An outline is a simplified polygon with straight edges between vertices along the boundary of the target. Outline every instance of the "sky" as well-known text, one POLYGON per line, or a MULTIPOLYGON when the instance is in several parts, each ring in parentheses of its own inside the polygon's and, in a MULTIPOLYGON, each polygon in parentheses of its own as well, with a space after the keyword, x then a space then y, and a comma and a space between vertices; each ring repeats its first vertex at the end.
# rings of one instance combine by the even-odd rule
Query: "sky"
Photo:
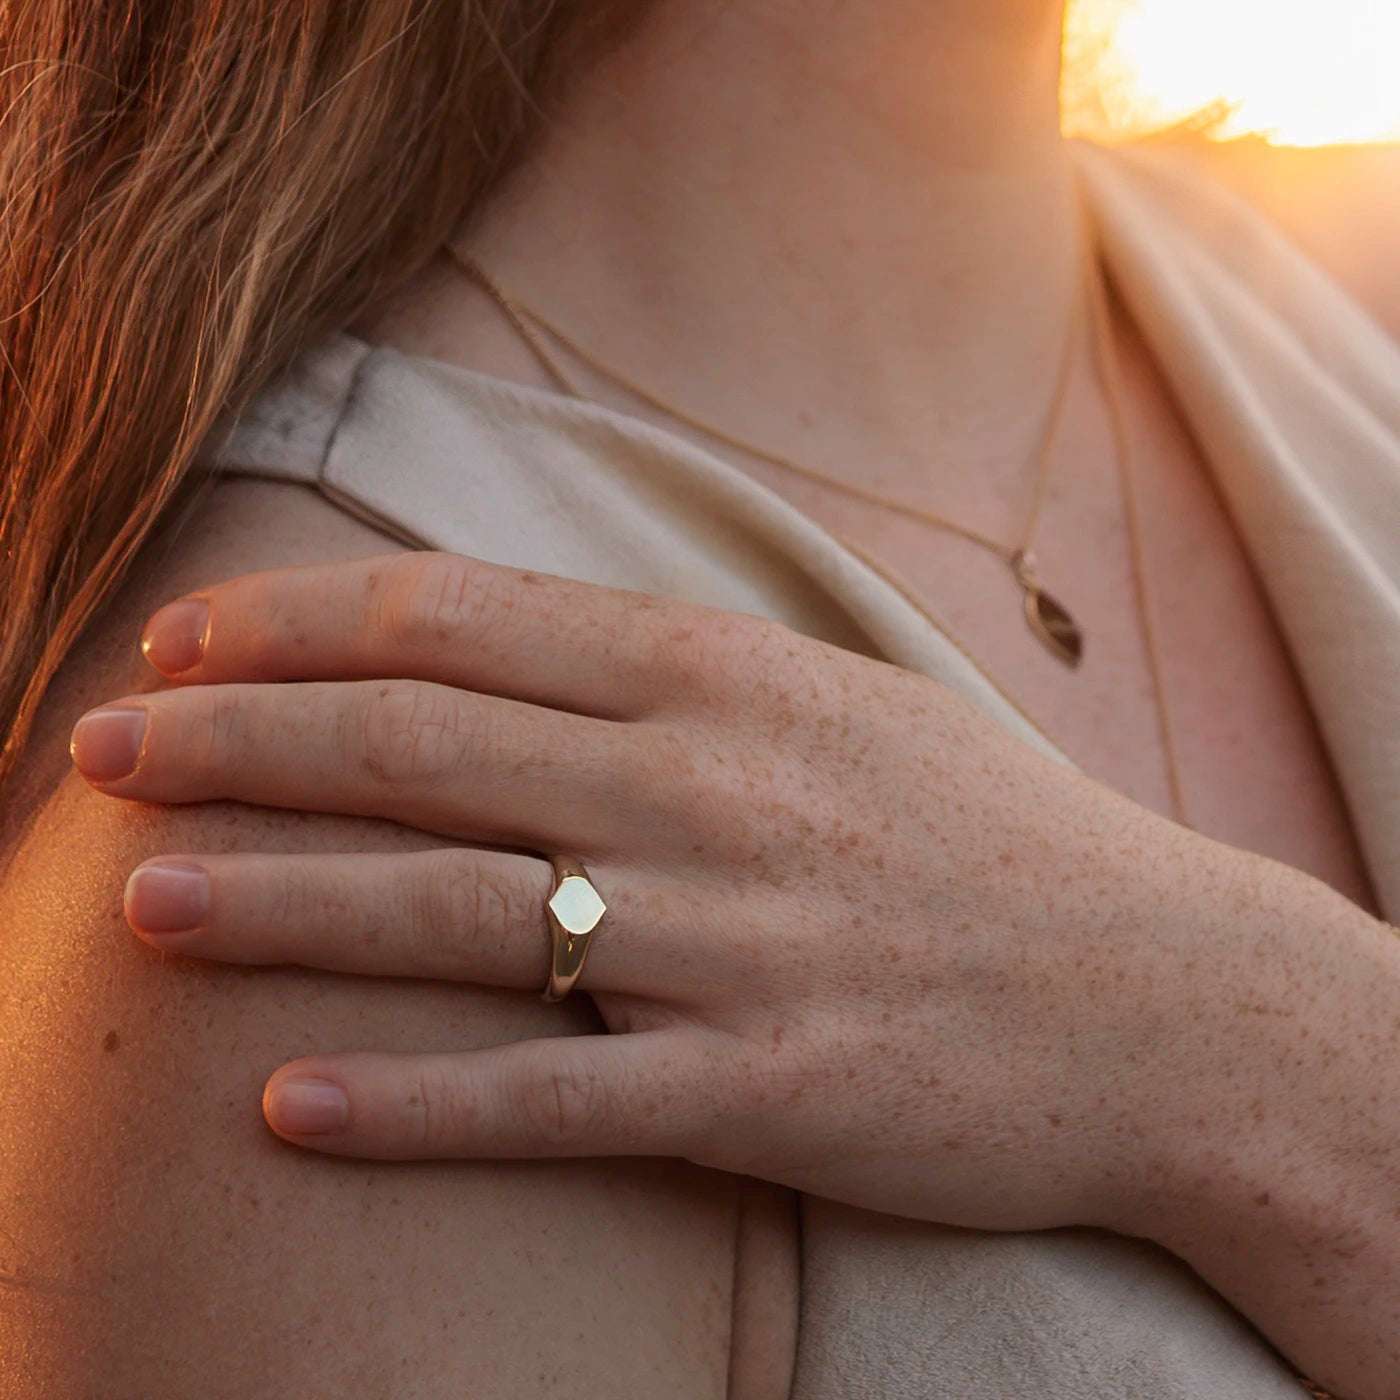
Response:
POLYGON ((1067 41, 1066 125, 1076 134, 1111 135, 1178 120, 1220 103, 1227 116, 1216 134, 1227 137, 1254 133, 1286 146, 1400 139, 1400 0, 1071 0, 1067 41))

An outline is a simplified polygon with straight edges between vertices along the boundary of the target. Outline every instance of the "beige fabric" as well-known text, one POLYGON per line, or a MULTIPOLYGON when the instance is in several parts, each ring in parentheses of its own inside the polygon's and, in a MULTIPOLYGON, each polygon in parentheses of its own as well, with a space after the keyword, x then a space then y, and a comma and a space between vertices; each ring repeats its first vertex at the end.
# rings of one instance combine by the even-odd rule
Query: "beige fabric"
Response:
MULTIPOLYGON (((1180 400, 1280 619, 1340 779, 1386 918, 1400 922, 1400 348, 1257 214, 1164 150, 1114 151, 1076 147, 1108 267, 1180 400)), ((772 616, 804 632, 921 671, 961 691, 1025 741, 1069 763, 950 639, 813 521, 738 469, 666 432, 606 409, 337 335, 316 346, 210 445, 208 460, 221 469, 300 480, 411 543, 772 616)), ((1297 1397, 1291 1374, 1243 1320, 1157 1247, 1084 1230, 1000 1236, 948 1230, 807 1200, 798 1400, 935 1397, 959 1400, 1297 1397)))

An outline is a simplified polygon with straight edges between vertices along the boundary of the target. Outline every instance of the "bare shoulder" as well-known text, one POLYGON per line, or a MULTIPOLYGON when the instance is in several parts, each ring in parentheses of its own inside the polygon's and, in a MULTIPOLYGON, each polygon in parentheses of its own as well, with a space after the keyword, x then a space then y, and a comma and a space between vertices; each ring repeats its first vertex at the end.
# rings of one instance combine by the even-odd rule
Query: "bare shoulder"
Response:
POLYGON ((1193 154, 1207 172, 1237 191, 1280 225, 1306 253, 1319 263, 1396 337, 1400 340, 1400 145, 1375 144, 1310 148, 1277 148, 1255 138, 1199 145, 1193 154))
POLYGON ((233 481, 219 486, 158 545, 55 684, 12 799, 18 809, 0 889, 0 1326, 0 1400, 109 1394, 281 1398, 314 1394, 549 1396, 565 1385, 574 1397, 649 1393, 712 1394, 722 1387, 728 1360, 736 1194, 728 1179, 677 1163, 631 1161, 546 1164, 362 1163, 307 1154, 273 1137, 258 1112, 262 1082, 279 1063, 313 1049, 457 1050, 508 1039, 592 1029, 586 1006, 547 1007, 535 997, 404 979, 351 978, 293 968, 239 968, 162 955, 130 936, 121 913, 121 889, 132 865, 163 850, 396 850, 429 844, 429 839, 391 824, 211 804, 160 809, 99 797, 69 773, 66 742, 74 718, 93 703, 154 685, 135 647, 141 621, 160 603, 202 584, 252 569, 385 552, 395 545, 302 487, 233 481), (560 1297, 588 1306, 566 1374, 540 1348, 558 1334, 560 1297))
POLYGON ((159 538, 147 546, 137 572, 85 636, 49 690, 32 742, 7 797, 0 823, 0 867, 19 839, 22 827, 39 812, 68 776, 67 735, 78 715, 101 700, 158 687, 160 680, 140 658, 137 639, 144 619, 161 604, 204 585, 259 569, 368 556, 403 548, 393 540, 332 505, 311 488, 294 484, 235 477, 211 486, 175 515, 159 538))

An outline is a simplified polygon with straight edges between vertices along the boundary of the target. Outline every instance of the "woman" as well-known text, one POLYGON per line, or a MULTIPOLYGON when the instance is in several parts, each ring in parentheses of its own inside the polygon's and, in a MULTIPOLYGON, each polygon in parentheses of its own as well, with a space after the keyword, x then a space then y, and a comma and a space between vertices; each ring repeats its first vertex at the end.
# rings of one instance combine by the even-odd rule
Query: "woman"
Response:
POLYGON ((1400 1384, 1396 1129, 1395 757, 1397 354, 1379 329, 1259 220, 1168 156, 1095 154, 1058 138, 1056 6, 1024 0, 844 6, 821 18, 783 3, 594 8, 196 5, 80 32, 33 7, 7 19, 6 52, 63 52, 20 91, 12 145, 26 233, 11 319, 26 413, 11 412, 7 651, 12 727, 5 949, 5 1395, 1026 1395, 1294 1395, 1300 1370, 1343 1396, 1390 1397, 1400 1384), (586 874, 608 906, 564 910, 551 965, 543 901, 586 874))

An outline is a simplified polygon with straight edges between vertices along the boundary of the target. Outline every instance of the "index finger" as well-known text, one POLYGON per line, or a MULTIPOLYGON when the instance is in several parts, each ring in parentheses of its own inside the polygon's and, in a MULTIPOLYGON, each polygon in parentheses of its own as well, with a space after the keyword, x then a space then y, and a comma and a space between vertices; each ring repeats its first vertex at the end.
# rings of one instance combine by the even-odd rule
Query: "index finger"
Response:
POLYGON ((719 613, 696 605, 443 552, 411 552, 247 574, 167 604, 148 621, 141 650, 160 674, 186 682, 208 682, 406 678, 454 685, 602 718, 625 719, 643 715, 677 687, 672 662, 702 613, 719 613))

